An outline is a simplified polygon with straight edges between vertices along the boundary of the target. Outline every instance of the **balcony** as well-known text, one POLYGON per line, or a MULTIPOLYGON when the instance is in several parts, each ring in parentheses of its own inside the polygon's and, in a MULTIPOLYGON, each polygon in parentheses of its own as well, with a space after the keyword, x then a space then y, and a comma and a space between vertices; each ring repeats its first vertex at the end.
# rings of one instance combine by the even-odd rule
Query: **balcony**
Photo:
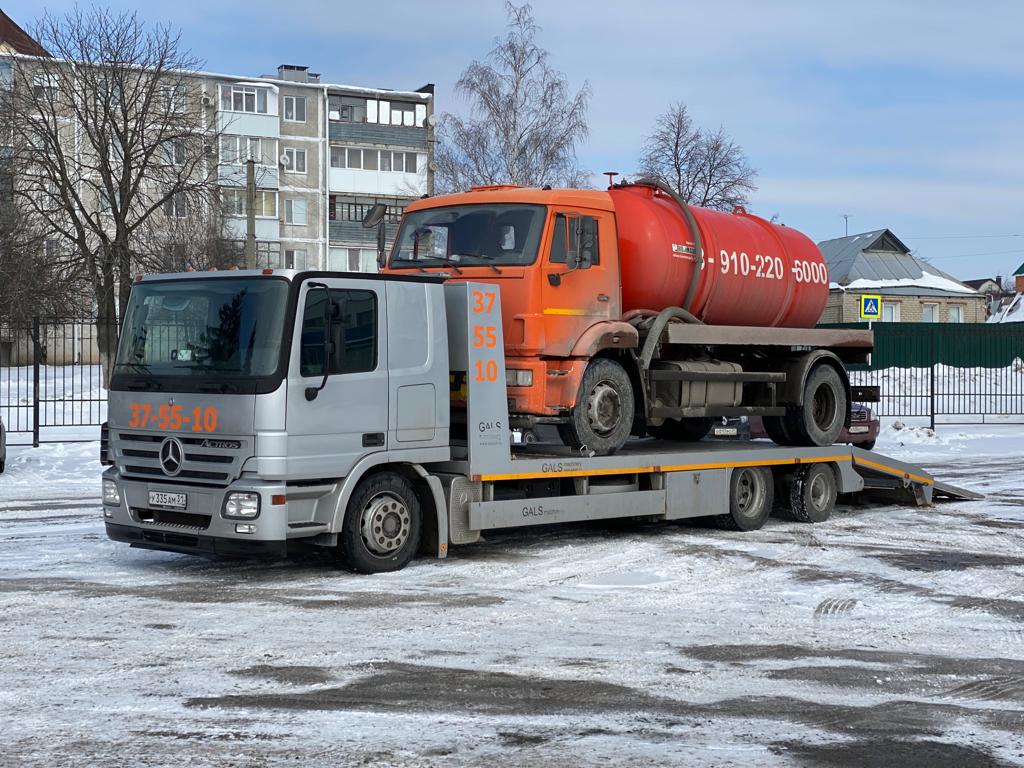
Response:
MULTIPOLYGON (((331 220, 329 224, 329 238, 331 243, 358 244, 363 247, 376 248, 376 229, 364 229, 360 222, 340 220, 331 220)), ((398 223, 388 223, 386 227, 386 236, 388 243, 392 243, 397 233, 398 223)))
POLYGON ((427 130, 423 128, 362 123, 331 121, 329 125, 329 140, 352 144, 363 144, 397 146, 427 151, 427 130))

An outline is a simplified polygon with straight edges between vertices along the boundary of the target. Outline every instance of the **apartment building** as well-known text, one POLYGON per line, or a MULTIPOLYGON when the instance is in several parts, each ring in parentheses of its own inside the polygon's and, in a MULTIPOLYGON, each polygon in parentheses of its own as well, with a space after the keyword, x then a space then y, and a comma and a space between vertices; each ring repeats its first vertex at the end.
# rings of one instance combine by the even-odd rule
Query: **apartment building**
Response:
MULTIPOLYGON (((247 160, 254 160, 256 267, 376 271, 376 232, 362 229, 361 220, 369 205, 386 202, 388 244, 394 236, 397 222, 408 201, 433 192, 433 84, 428 84, 412 92, 325 83, 305 66, 281 65, 275 74, 252 77, 203 72, 189 74, 182 92, 173 95, 182 110, 198 110, 207 125, 216 125, 219 146, 204 149, 210 160, 205 172, 215 172, 226 217, 225 235, 243 243, 247 232, 247 160)), ((0 87, 11 87, 15 66, 33 66, 32 58, 47 53, 0 10, 0 87)), ((187 223, 192 212, 184 206, 169 205, 164 215, 187 223)), ((104 200, 87 201, 102 213, 104 200)), ((74 125, 67 123, 68 141, 73 141, 74 125)), ((56 251, 62 244, 48 241, 56 251)))
POLYGON ((220 138, 218 176, 232 234, 242 241, 246 235, 247 160, 255 160, 257 266, 360 271, 376 271, 376 234, 360 226, 367 208, 380 201, 388 205, 388 240, 394 237, 397 222, 407 202, 433 191, 433 84, 411 91, 395 91, 325 83, 305 66, 281 65, 275 75, 248 78, 202 73, 203 105, 215 110, 220 138))

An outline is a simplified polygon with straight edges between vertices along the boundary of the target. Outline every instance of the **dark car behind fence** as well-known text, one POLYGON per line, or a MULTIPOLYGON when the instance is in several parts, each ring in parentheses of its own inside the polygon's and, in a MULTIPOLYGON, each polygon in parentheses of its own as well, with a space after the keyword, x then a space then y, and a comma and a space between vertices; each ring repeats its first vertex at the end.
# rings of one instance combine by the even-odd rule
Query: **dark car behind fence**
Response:
MULTIPOLYGON (((879 386, 882 400, 871 407, 881 417, 918 417, 934 423, 1024 422, 1024 324, 966 324, 874 323, 875 349, 870 364, 851 369, 853 384, 879 386)), ((35 318, 28 321, 6 322, 0 317, 0 417, 9 432, 9 442, 49 442, 98 439, 98 427, 106 418, 106 390, 97 346, 96 318, 35 318)), ((170 346, 182 329, 168 328, 164 337, 159 334, 148 343, 170 346)), ((865 325, 828 327, 869 327, 865 325)))

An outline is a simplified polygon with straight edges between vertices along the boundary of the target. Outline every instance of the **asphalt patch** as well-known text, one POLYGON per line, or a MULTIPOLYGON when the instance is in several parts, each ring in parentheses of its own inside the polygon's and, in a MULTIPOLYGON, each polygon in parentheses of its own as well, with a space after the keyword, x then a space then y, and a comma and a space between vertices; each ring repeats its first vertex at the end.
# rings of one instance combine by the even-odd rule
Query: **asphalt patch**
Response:
POLYGON ((773 744, 773 751, 779 754, 797 758, 802 765, 832 767, 893 765, 902 768, 935 768, 939 766, 956 766, 960 768, 993 768, 1010 764, 998 760, 988 753, 973 747, 932 740, 878 740, 811 744, 804 742, 785 742, 773 744))

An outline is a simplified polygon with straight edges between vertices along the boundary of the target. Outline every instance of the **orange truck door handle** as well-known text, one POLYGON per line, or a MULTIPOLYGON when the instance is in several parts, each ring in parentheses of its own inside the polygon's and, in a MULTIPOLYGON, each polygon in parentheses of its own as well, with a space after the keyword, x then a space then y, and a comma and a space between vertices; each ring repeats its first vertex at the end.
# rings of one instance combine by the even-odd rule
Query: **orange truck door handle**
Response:
POLYGON ((609 300, 609 296, 605 294, 601 293, 600 292, 597 296, 597 300, 601 302, 608 302, 609 300))

